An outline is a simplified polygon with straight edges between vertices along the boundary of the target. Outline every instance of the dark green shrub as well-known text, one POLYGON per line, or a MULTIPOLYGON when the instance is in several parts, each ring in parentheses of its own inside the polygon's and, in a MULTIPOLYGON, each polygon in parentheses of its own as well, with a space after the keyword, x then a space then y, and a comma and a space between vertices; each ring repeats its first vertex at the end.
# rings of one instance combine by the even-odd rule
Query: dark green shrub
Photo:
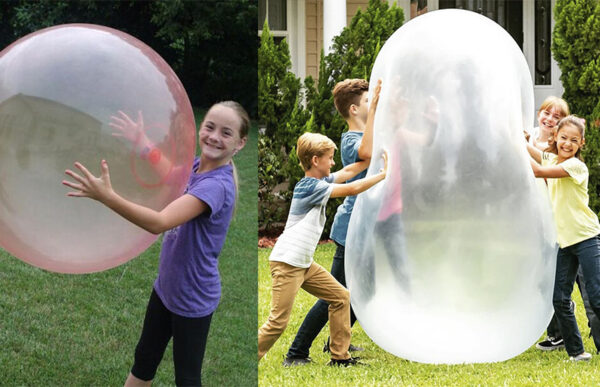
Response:
POLYGON ((572 113, 586 119, 587 125, 585 138, 586 143, 583 149, 583 157, 590 171, 589 186, 590 206, 596 213, 600 213, 600 199, 597 194, 600 190, 600 59, 600 3, 596 0, 557 0, 554 11, 555 15, 555 27, 553 33, 552 51, 562 73, 560 79, 565 90, 563 97, 569 104, 572 113))
POLYGON ((259 150, 258 176, 259 180, 259 219, 260 231, 264 233, 276 233, 284 225, 291 198, 291 190, 301 172, 298 172, 299 166, 294 164, 294 146, 309 117, 302 104, 302 83, 290 70, 291 64, 288 45, 284 39, 277 45, 265 22, 258 52, 258 113, 261 130, 258 146, 259 150))

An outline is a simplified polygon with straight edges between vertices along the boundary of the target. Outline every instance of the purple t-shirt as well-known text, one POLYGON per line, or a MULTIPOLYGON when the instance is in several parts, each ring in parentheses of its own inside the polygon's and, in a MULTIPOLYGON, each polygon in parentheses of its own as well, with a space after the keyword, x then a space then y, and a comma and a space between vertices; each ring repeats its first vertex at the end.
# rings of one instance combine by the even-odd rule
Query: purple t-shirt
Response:
MULTIPOLYGON (((235 202, 235 187, 232 166, 226 165, 204 173, 192 173, 184 193, 192 195, 204 202, 209 207, 205 212, 193 219, 164 233, 160 258, 159 273, 154 285, 156 292, 168 310, 180 316, 195 318, 209 315, 218 307, 221 291, 220 278, 218 268, 218 257, 225 241, 235 202)), ((195 158, 193 170, 195 171, 199 164, 199 159, 195 158)))

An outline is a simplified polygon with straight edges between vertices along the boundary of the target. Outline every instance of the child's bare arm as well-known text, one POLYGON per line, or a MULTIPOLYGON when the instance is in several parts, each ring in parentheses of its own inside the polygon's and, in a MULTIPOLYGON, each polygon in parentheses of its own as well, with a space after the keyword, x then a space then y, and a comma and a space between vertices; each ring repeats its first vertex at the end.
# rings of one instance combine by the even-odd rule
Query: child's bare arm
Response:
POLYGON ((185 194, 172 202, 159 212, 155 210, 135 203, 123 198, 114 191, 111 184, 108 164, 103 160, 101 164, 101 177, 96 177, 84 166, 79 163, 75 163, 81 174, 76 173, 70 170, 64 172, 76 182, 63 180, 64 185, 74 189, 74 191, 67 193, 67 196, 76 197, 85 197, 97 200, 124 218, 151 233, 158 234, 186 222, 202 213, 208 209, 208 205, 191 194, 185 194))
POLYGON ((374 91, 368 114, 367 120, 361 143, 358 149, 358 155, 359 159, 364 160, 370 160, 372 154, 374 123, 374 119, 379 99, 381 88, 382 81, 380 78, 374 91))
POLYGON ((361 179, 352 182, 347 184, 342 184, 334 186, 330 198, 352 196, 356 195, 365 191, 377 183, 385 179, 387 171, 387 152, 382 153, 382 158, 384 161, 384 165, 381 171, 374 175, 361 179))
POLYGON ((530 155, 538 164, 541 163, 542 155, 543 152, 539 149, 535 147, 528 143, 527 144, 527 149, 530 155))
POLYGON ((530 163, 535 176, 539 178, 562 178, 570 176, 567 171, 560 166, 561 165, 543 166, 539 165, 534 159, 530 159, 530 163))
POLYGON ((354 177, 363 171, 369 166, 370 160, 362 160, 348 165, 334 174, 334 183, 343 183, 350 179, 354 177))

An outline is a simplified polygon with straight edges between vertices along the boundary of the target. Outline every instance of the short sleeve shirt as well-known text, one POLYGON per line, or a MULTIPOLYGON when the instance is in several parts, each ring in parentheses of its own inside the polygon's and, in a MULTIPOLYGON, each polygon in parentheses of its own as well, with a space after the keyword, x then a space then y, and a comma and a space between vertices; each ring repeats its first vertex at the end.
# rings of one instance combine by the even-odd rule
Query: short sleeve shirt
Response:
MULTIPOLYGON (((356 199, 356 195, 352 196, 347 196, 338 208, 331 228, 330 237, 340 245, 345 246, 346 237, 349 223, 352 212, 356 199)), ((340 149, 342 163, 344 167, 360 160, 358 156, 358 149, 362 141, 363 132, 349 131, 342 134, 340 149)), ((366 170, 347 181, 348 183, 365 177, 367 172, 366 170)))
MULTIPOLYGON (((218 267, 218 257, 223 247, 235 204, 235 184, 233 180, 233 167, 229 164, 204 173, 192 173, 184 193, 194 196, 206 204, 208 208, 205 212, 187 222, 164 233, 160 258, 159 273, 154 285, 155 290, 168 310, 180 316, 195 318, 207 316, 217 308, 221 292, 221 285, 218 267)), ((199 158, 194 161, 194 171, 199 167, 199 158)))
POLYGON ((574 157, 566 160, 559 164, 557 155, 545 151, 542 156, 542 165, 559 165, 568 173, 570 177, 547 179, 548 187, 556 224, 559 247, 564 248, 570 246, 600 234, 600 226, 597 215, 589 208, 588 183, 588 169, 582 161, 574 157))
POLYGON ((303 177, 294 188, 289 214, 284 231, 277 241, 269 257, 270 261, 280 261, 296 267, 307 268, 311 265, 316 247, 321 236, 326 220, 326 204, 331 194, 333 187, 334 175, 332 174, 320 180, 310 177, 303 177))

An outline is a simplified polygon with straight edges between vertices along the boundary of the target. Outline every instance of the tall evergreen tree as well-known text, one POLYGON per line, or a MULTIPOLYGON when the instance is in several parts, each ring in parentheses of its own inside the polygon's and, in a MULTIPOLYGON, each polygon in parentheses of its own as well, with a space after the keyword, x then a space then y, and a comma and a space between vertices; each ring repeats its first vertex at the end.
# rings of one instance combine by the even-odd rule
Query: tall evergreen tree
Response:
POLYGON ((293 186, 302 175, 302 171, 299 166, 294 147, 297 139, 304 130, 308 115, 302 104, 302 83, 291 71, 291 61, 287 42, 283 40, 276 44, 266 22, 263 27, 260 46, 258 52, 258 111, 259 121, 263 131, 259 138, 259 223, 262 229, 270 228, 274 222, 280 227, 285 220, 293 186))

